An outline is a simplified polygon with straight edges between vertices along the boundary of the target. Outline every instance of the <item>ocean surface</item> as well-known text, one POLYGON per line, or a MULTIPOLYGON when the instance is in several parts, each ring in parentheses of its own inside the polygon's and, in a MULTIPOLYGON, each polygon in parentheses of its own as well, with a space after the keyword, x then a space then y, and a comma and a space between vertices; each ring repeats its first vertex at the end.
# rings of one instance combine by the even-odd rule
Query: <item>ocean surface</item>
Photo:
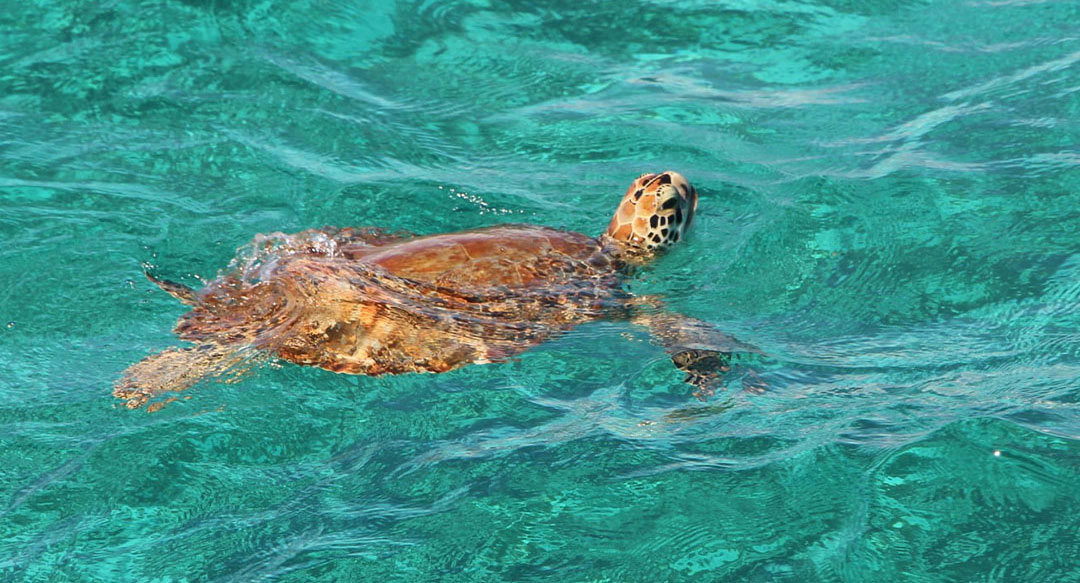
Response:
POLYGON ((1031 0, 926 1, 478 0, 383 1, 3 0, 0 17, 0 582, 660 582, 1080 582, 1080 3, 1031 0), (195 287, 218 272, 253 235, 325 226, 380 226, 429 234, 510 222, 532 223, 600 234, 629 182, 644 171, 682 171, 702 193, 694 228, 679 246, 626 284, 633 293, 663 295, 670 307, 758 347, 764 355, 740 362, 716 396, 701 403, 646 332, 622 321, 590 324, 505 362, 434 375, 358 377, 276 362, 235 383, 202 383, 155 413, 127 409, 110 392, 125 366, 177 342, 170 330, 185 308, 142 277, 144 267, 195 287))

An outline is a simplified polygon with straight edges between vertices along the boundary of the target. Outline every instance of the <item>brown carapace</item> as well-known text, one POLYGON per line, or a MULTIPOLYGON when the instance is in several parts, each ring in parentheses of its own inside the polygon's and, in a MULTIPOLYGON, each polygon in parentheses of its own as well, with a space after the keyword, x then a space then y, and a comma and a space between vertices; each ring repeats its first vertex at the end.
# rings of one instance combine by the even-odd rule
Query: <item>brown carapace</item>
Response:
MULTIPOLYGON (((643 175, 630 186, 606 232, 598 237, 532 225, 504 225, 455 233, 421 236, 372 228, 320 228, 293 234, 257 235, 217 278, 198 290, 148 275, 151 281, 193 309, 180 318, 174 332, 193 346, 167 349, 130 366, 115 384, 114 395, 136 409, 159 396, 177 392, 207 378, 234 379, 266 359, 275 358, 343 373, 374 375, 416 372, 444 372, 469 364, 502 361, 579 324, 598 319, 627 319, 648 329, 702 396, 711 394, 727 366, 727 353, 748 348, 701 322, 669 312, 655 296, 636 297, 622 289, 621 282, 629 271, 684 237, 697 205, 697 193, 681 174, 670 172, 643 175)), ((174 397, 150 405, 153 410, 174 397)))

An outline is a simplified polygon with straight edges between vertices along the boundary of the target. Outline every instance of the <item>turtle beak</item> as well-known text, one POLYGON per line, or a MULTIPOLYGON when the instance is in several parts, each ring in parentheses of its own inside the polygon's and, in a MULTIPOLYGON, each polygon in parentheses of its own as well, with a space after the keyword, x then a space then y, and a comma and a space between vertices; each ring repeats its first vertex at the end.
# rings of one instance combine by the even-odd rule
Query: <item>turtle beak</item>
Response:
POLYGON ((689 227, 695 214, 698 202, 698 196, 696 190, 684 176, 677 172, 671 171, 664 173, 671 176, 671 184, 675 189, 681 200, 679 204, 683 209, 684 220, 681 226, 681 231, 685 232, 689 227))

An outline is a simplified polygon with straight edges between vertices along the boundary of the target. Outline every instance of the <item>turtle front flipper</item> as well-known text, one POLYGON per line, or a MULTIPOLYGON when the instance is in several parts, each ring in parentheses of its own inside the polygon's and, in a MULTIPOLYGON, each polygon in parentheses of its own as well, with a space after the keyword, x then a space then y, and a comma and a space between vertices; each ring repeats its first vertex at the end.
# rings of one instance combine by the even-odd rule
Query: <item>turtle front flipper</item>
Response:
MULTIPOLYGON (((245 347, 207 343, 185 348, 171 348, 149 356, 127 368, 119 380, 114 385, 113 393, 115 397, 126 400, 127 407, 133 409, 141 407, 153 398, 163 394, 182 391, 205 379, 220 379, 228 382, 236 380, 256 364, 261 354, 245 347)), ((163 406, 163 402, 151 404, 148 409, 152 411, 163 406)))
POLYGON ((680 370, 687 373, 684 381, 696 387, 693 395, 703 401, 714 395, 716 390, 722 382, 722 375, 731 370, 730 362, 731 358, 731 353, 704 349, 687 349, 674 353, 671 358, 673 363, 680 370))
POLYGON ((667 310, 661 300, 654 296, 633 297, 628 303, 631 322, 647 328, 653 340, 664 348, 671 356, 673 364, 687 375, 684 380, 695 387, 694 396, 703 401, 712 396, 722 383, 723 375, 731 370, 731 363, 734 354, 760 354, 760 350, 719 331, 708 323, 667 310))

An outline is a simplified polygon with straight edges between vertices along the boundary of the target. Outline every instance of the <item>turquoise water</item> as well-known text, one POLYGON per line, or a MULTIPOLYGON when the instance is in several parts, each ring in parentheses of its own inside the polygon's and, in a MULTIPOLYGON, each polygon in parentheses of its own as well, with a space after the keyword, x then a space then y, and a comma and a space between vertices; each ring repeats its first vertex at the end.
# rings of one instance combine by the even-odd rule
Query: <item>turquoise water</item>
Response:
POLYGON ((762 581, 1058 582, 1080 580, 1080 48, 1078 3, 1031 0, 950 2, 454 1, 397 2, 8 1, 0 9, 0 562, 2 581, 762 581), (673 307, 760 347, 769 356, 751 365, 767 389, 750 390, 734 376, 724 391, 702 404, 642 331, 618 322, 588 325, 506 363, 434 375, 364 378, 282 364, 232 384, 203 384, 155 414, 125 410, 109 393, 125 366, 174 342, 170 329, 184 308, 141 277, 142 263, 189 285, 214 275, 254 233, 371 224, 431 234, 505 222, 528 222, 599 233, 628 182, 642 172, 669 168, 687 174, 702 195, 693 231, 677 249, 629 283, 636 293, 663 293, 673 307))

